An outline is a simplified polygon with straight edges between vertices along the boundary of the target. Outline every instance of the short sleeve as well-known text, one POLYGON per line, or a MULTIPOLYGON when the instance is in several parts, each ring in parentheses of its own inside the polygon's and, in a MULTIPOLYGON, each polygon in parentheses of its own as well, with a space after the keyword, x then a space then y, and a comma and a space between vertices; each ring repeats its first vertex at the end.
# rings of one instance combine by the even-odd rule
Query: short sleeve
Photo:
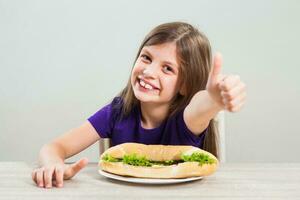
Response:
POLYGON ((181 130, 181 134, 183 135, 185 141, 186 141, 194 146, 196 146, 202 148, 205 136, 208 130, 208 128, 205 129, 199 136, 195 135, 192 131, 190 131, 188 127, 187 127, 183 117, 183 111, 181 111, 177 117, 177 123, 179 127, 179 130, 181 130))
POLYGON ((109 104, 98 111, 90 117, 89 116, 88 120, 95 129, 100 137, 103 138, 110 138, 112 133, 113 128, 112 117, 112 106, 113 105, 109 104))

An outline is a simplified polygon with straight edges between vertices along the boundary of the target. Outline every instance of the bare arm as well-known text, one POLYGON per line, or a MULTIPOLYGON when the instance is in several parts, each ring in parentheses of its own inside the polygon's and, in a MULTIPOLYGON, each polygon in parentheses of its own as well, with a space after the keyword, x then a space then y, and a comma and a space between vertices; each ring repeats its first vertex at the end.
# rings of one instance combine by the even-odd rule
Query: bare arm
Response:
POLYGON ((39 155, 39 163, 40 167, 33 170, 32 174, 32 178, 36 183, 39 187, 43 187, 52 188, 52 181, 55 181, 56 187, 63 187, 63 179, 70 179, 84 167, 85 167, 88 161, 85 158, 81 159, 75 163, 69 165, 64 163, 64 160, 78 153, 94 143, 100 138, 99 136, 91 124, 87 121, 79 127, 71 130, 48 144, 44 145, 41 149, 39 155))
POLYGON ((100 139, 98 134, 90 123, 87 121, 79 127, 71 130, 63 135, 57 138, 52 142, 43 146, 40 152, 39 157, 39 165, 43 165, 55 162, 64 162, 64 160, 80 152, 100 139))
POLYGON ((214 63, 211 71, 208 78, 206 89, 198 92, 194 95, 189 104, 184 111, 184 120, 188 128, 196 135, 198 135, 206 129, 209 124, 210 120, 214 118, 217 113, 222 110, 225 109, 231 112, 235 112, 239 111, 244 104, 246 97, 246 93, 245 84, 241 82, 239 76, 235 75, 225 75, 221 74, 221 68, 222 62, 221 55, 217 54, 214 59, 214 63))
POLYGON ((214 118, 217 113, 222 110, 222 107, 215 102, 210 96, 208 92, 205 90, 196 93, 187 107, 185 108, 184 113, 184 120, 186 124, 190 131, 192 131, 195 135, 199 135, 201 133, 208 127, 210 120, 214 118))

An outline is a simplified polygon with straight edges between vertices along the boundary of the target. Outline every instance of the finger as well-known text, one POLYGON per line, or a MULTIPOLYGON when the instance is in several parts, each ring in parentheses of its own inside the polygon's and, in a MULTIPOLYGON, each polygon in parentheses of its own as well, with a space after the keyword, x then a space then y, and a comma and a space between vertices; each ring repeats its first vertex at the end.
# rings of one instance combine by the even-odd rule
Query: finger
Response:
POLYGON ((222 90, 227 92, 231 90, 234 86, 240 82, 240 77, 237 75, 229 75, 225 77, 219 84, 219 88, 222 90))
POLYGON ((81 159, 75 163, 71 165, 68 169, 65 174, 65 178, 67 179, 72 177, 88 164, 88 160, 87 158, 83 158, 81 159))
POLYGON ((216 82, 219 74, 221 74, 222 61, 222 57, 220 53, 216 53, 216 55, 214 56, 212 68, 210 72, 208 80, 214 82, 216 82))
POLYGON ((223 74, 219 74, 217 77, 216 81, 217 81, 219 87, 220 83, 222 83, 222 82, 228 75, 223 74))
POLYGON ((44 169, 43 168, 39 168, 41 169, 37 170, 36 176, 37 180, 37 185, 40 187, 44 187, 44 169))
POLYGON ((244 104, 246 98, 246 94, 245 92, 243 93, 234 99, 229 101, 225 99, 223 99, 223 101, 225 105, 226 110, 230 111, 231 113, 234 110, 238 111, 236 109, 237 106, 238 108, 240 104, 244 104))
POLYGON ((37 169, 34 169, 31 174, 33 182, 34 181, 37 185, 36 177, 37 169))
POLYGON ((56 187, 63 187, 63 176, 64 172, 62 167, 58 166, 55 168, 55 175, 56 183, 56 187))
POLYGON ((244 93, 246 90, 246 85, 243 83, 241 83, 239 84, 230 90, 226 92, 227 91, 221 91, 221 95, 222 97, 227 99, 228 101, 231 100, 232 100, 240 94, 244 93))
POLYGON ((48 167, 50 168, 46 168, 44 174, 44 179, 45 187, 47 188, 51 188, 52 186, 52 180, 54 169, 54 167, 48 167))
POLYGON ((245 92, 241 94, 232 100, 223 99, 223 101, 225 105, 225 107, 230 108, 230 109, 244 101, 245 101, 246 97, 246 93, 245 92))
POLYGON ((236 106, 231 109, 231 112, 237 112, 241 110, 245 103, 244 102, 236 106))

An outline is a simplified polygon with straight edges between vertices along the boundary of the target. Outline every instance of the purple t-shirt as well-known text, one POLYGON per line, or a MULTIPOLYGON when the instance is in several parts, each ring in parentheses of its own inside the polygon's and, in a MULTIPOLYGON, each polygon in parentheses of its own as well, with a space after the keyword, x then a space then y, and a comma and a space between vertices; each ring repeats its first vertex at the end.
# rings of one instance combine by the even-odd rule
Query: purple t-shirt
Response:
POLYGON ((158 127, 151 129, 144 129, 141 125, 141 111, 138 105, 126 118, 119 120, 117 119, 121 112, 121 106, 114 106, 117 104, 121 104, 122 102, 118 96, 112 102, 104 107, 87 119, 95 129, 101 138, 110 138, 113 146, 123 143, 130 142, 134 142, 146 144, 180 145, 190 145, 202 148, 204 139, 207 129, 202 133, 198 136, 194 135, 187 127, 183 119, 183 110, 163 121, 158 127))

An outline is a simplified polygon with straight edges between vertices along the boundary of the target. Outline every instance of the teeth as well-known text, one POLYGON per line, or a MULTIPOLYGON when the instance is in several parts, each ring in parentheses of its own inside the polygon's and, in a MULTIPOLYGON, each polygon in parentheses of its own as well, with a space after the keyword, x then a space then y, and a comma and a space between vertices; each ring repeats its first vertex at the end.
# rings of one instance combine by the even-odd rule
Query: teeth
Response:
POLYGON ((146 83, 145 88, 152 90, 154 88, 150 85, 147 84, 146 83))
POLYGON ((145 83, 144 81, 140 80, 140 85, 147 89, 151 90, 154 88, 150 85, 145 83))
POLYGON ((144 88, 146 84, 146 83, 141 80, 140 79, 140 83, 144 88))

